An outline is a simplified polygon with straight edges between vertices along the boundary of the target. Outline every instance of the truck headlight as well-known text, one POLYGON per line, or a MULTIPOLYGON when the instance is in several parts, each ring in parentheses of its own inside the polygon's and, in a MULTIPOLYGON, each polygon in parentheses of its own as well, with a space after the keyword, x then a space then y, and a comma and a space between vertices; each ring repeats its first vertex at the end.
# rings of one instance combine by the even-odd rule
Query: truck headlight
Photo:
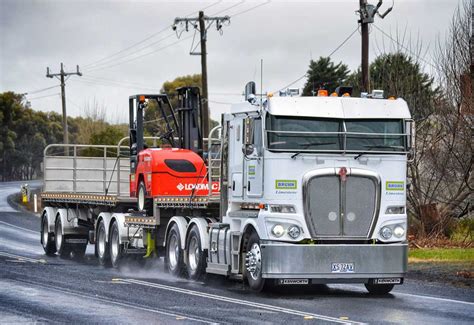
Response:
POLYGON ((288 234, 291 238, 295 239, 299 237, 301 233, 301 231, 299 227, 295 225, 288 227, 288 234))
POLYGON ((382 227, 380 231, 380 235, 385 239, 387 240, 391 238, 392 234, 392 232, 391 228, 390 228, 386 226, 382 227))
POLYGON ((282 237, 285 232, 285 230, 283 226, 279 224, 277 224, 272 228, 272 232, 275 237, 282 237))
POLYGON ((386 208, 386 214, 404 214, 405 210, 405 207, 403 206, 390 206, 386 208))
POLYGON ((404 236, 405 234, 405 230, 401 225, 397 225, 397 227, 396 225, 393 231, 393 234, 398 238, 400 238, 404 236))
POLYGON ((296 210, 294 206, 292 205, 270 205, 270 211, 274 213, 296 213, 296 210))

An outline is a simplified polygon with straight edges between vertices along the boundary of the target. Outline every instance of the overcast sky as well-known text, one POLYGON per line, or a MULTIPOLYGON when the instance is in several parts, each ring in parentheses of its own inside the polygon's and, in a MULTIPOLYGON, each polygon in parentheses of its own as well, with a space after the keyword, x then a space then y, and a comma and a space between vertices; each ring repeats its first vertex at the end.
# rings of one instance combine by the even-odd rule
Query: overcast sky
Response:
MULTIPOLYGON (((60 62, 64 62, 67 72, 72 72, 79 65, 84 77, 71 76, 66 85, 68 115, 85 115, 84 107, 95 102, 106 108, 108 119, 113 122, 127 120, 127 101, 129 94, 158 92, 163 82, 185 74, 200 73, 200 57, 188 55, 192 44, 193 29, 182 33, 180 40, 169 27, 176 16, 197 15, 198 10, 205 8, 205 15, 231 15, 231 25, 223 27, 222 36, 212 27, 208 33, 208 68, 211 115, 215 119, 230 106, 222 103, 239 101, 246 81, 255 80, 260 90, 260 59, 264 60, 263 91, 274 91, 301 77, 306 71, 311 57, 327 56, 356 29, 358 0, 322 1, 272 1, 256 8, 262 1, 142 1, 69 0, 65 1, 0 0, 0 91, 31 92, 60 84, 57 80, 46 78, 46 67, 50 67, 52 73, 58 73, 60 62)), ((425 60, 431 61, 431 53, 439 36, 444 36, 459 0, 395 0, 394 10, 383 20, 376 17, 376 26, 394 37, 406 31, 406 39, 419 37, 428 51, 425 60)), ((29 94, 32 109, 61 112, 60 87, 29 94)), ((357 31, 344 46, 333 55, 333 61, 342 61, 355 70, 360 64, 360 35, 357 31)), ((382 51, 389 51, 394 48, 393 42, 372 26, 370 52, 371 58, 382 51)), ((392 5, 392 0, 385 0, 381 12, 392 5)), ((301 87, 305 84, 303 80, 293 86, 301 87)), ((378 0, 368 0, 375 4, 378 0)))

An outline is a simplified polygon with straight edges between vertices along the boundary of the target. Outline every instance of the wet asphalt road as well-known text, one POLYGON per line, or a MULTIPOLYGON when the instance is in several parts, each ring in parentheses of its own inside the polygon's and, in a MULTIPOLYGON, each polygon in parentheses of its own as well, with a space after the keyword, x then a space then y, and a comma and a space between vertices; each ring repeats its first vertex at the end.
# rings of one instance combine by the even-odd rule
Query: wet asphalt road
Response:
POLYGON ((171 277, 164 272, 161 260, 150 261, 145 267, 131 261, 119 270, 100 267, 95 259, 92 245, 89 245, 86 256, 83 260, 69 260, 45 256, 39 241, 39 218, 31 213, 17 211, 7 203, 6 196, 18 191, 20 183, 0 183, 0 323, 40 322, 73 323, 256 323, 390 323, 415 324, 427 323, 446 324, 474 324, 474 290, 449 287, 441 284, 428 283, 407 279, 404 285, 396 287, 389 296, 381 297, 369 296, 362 285, 334 285, 305 288, 286 288, 258 294, 251 291, 238 281, 227 280, 218 276, 210 276, 201 283, 171 277))

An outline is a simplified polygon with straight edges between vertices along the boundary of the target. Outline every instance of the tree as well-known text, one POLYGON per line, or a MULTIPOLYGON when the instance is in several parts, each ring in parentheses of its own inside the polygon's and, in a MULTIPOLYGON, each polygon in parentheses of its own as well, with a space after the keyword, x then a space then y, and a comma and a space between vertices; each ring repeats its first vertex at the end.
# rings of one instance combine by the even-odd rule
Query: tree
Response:
POLYGON ((472 138, 474 127, 473 114, 474 110, 472 84, 470 42, 473 8, 473 0, 465 0, 457 9, 453 17, 446 38, 438 42, 435 57, 437 64, 437 72, 438 82, 441 86, 442 100, 437 103, 434 113, 429 119, 421 122, 417 128, 422 130, 417 140, 417 158, 414 164, 410 166, 410 171, 413 181, 413 188, 408 197, 420 220, 422 229, 427 236, 448 235, 454 220, 461 218, 469 214, 473 209, 471 200, 474 192, 474 181, 472 175, 474 160, 472 138))
MULTIPOLYGON (((406 100, 415 121, 419 121, 428 117, 434 112, 434 107, 437 100, 440 100, 439 95, 439 90, 434 85, 434 78, 423 72, 421 64, 412 57, 402 52, 380 54, 370 65, 370 88, 384 90, 384 94, 388 97, 392 96, 406 100)), ((359 69, 349 77, 350 84, 354 87, 353 92, 354 96, 360 96, 360 89, 361 71, 359 69)))
POLYGON ((342 63, 334 64, 329 57, 321 57, 316 61, 311 60, 307 74, 308 78, 303 90, 303 96, 314 96, 320 88, 327 89, 330 94, 339 86, 344 85, 349 75, 349 71, 348 66, 342 63))

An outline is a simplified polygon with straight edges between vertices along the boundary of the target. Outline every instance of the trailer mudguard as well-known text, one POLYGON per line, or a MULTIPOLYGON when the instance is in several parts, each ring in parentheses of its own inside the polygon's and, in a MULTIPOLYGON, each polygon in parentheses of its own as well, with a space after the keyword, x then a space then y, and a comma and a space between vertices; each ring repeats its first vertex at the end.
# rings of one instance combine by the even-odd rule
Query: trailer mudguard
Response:
POLYGON ((185 250, 185 242, 188 225, 187 221, 184 217, 180 216, 173 216, 168 223, 166 230, 163 246, 164 248, 166 245, 167 237, 169 229, 171 228, 172 224, 176 223, 178 227, 181 240, 181 248, 185 250))
POLYGON ((201 246, 202 250, 207 250, 209 247, 209 234, 207 230, 209 224, 207 220, 203 218, 194 218, 189 222, 188 226, 185 239, 193 225, 196 225, 198 229, 201 241, 201 246))
POLYGON ((57 213, 57 209, 53 207, 44 207, 42 215, 44 215, 47 219, 49 232, 54 232, 55 220, 56 215, 57 213))

